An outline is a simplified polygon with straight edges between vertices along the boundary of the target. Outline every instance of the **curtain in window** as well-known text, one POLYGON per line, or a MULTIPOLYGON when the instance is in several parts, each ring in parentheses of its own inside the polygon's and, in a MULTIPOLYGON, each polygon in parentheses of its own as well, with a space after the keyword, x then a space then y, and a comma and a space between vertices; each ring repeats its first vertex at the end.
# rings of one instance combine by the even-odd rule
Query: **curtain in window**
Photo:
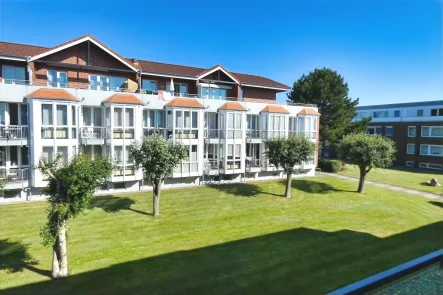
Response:
POLYGON ((57 105, 57 125, 60 126, 64 125, 63 126, 67 125, 67 106, 65 105, 57 105))
POLYGON ((122 109, 120 108, 114 108, 114 126, 121 127, 122 127, 123 123, 122 113, 122 109))
POLYGON ((52 105, 48 104, 43 104, 42 107, 42 125, 53 125, 52 117, 52 105))
POLYGON ((131 108, 125 108, 125 126, 128 127, 133 127, 134 125, 134 110, 131 108))
POLYGON ((184 128, 190 129, 189 128, 191 127, 190 116, 190 111, 184 111, 184 128))

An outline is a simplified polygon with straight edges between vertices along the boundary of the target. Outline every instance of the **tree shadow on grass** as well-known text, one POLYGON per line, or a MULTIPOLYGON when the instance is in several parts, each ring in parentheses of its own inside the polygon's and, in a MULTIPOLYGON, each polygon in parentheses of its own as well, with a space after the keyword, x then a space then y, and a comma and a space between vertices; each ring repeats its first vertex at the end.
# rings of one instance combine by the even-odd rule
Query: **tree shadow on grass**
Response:
POLYGON ((125 197, 118 197, 110 195, 107 196, 99 196, 93 199, 90 205, 90 209, 96 208, 100 208, 108 213, 114 213, 118 212, 122 210, 127 210, 135 212, 140 214, 147 215, 153 215, 150 213, 131 208, 131 206, 137 202, 129 198, 125 197))
POLYGON ((210 187, 218 190, 225 193, 237 196, 244 197, 256 197, 257 195, 264 194, 281 197, 284 195, 280 194, 277 194, 263 191, 263 189, 255 184, 251 183, 243 182, 239 183, 235 183, 215 185, 210 185, 210 187))
POLYGON ((109 295, 120 294, 292 294, 322 294, 398 265, 441 248, 439 236, 442 229, 442 222, 438 222, 385 237, 378 237, 367 233, 343 229, 331 232, 307 228, 299 228, 231 241, 205 247, 174 252, 110 265, 103 268, 73 275, 61 280, 51 280, 3 290, 3 294, 105 294, 109 295))
POLYGON ((347 190, 337 189, 337 188, 326 183, 320 182, 316 180, 312 179, 294 179, 292 182, 292 188, 295 189, 303 191, 307 193, 324 194, 331 192, 356 192, 352 190, 347 190))
POLYGON ((46 277, 51 277, 50 271, 40 269, 35 267, 38 263, 28 252, 28 245, 25 245, 18 242, 13 242, 6 240, 0 240, 0 270, 6 270, 7 273, 15 273, 23 271, 23 269, 26 269, 46 277))
POLYGON ((429 201, 429 203, 438 207, 443 208, 443 202, 433 201, 429 201))

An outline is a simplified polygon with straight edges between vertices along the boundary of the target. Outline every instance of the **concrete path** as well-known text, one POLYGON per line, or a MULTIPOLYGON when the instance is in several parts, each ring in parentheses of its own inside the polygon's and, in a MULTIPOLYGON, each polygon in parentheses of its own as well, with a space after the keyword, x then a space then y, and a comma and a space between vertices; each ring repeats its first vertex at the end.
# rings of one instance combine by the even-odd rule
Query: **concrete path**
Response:
MULTIPOLYGON (((371 181, 369 180, 365 180, 365 184, 367 184, 395 191, 403 192, 406 193, 423 197, 434 200, 443 201, 443 196, 439 196, 439 195, 421 191, 402 187, 383 183, 371 181)), ((320 172, 316 172, 316 175, 323 176, 329 176, 347 180, 355 182, 357 182, 360 180, 358 178, 341 175, 333 173, 320 172)))

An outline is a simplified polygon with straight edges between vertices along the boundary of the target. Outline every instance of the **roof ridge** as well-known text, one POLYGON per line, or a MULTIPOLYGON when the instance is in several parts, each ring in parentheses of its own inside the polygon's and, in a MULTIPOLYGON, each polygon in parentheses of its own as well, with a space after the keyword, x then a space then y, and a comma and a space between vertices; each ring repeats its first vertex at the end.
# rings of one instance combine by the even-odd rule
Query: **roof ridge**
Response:
POLYGON ((36 47, 44 49, 49 49, 53 47, 48 47, 37 45, 27 44, 15 42, 5 41, 1 41, 0 39, 0 43, 4 43, 17 45, 33 47, 36 47))

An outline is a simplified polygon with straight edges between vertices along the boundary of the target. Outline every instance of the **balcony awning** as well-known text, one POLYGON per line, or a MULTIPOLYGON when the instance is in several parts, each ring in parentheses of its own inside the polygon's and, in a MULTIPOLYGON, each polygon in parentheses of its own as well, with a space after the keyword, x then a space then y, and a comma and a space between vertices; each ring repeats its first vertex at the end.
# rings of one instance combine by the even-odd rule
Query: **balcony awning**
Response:
POLYGON ((64 100, 77 102, 81 101, 79 99, 67 91, 63 89, 62 89, 41 88, 25 96, 25 98, 34 99, 43 99, 60 100, 64 100))
POLYGON ((108 103, 127 104, 133 104, 144 105, 143 101, 142 101, 134 95, 132 94, 127 94, 118 93, 114 94, 104 100, 103 99, 103 103, 108 103))
POLYGON ((283 106, 279 105, 267 105, 266 107, 261 110, 261 112, 276 113, 283 113, 287 114, 289 113, 283 106))
POLYGON ((218 110, 226 110, 243 111, 247 111, 247 109, 241 104, 237 102, 226 102, 226 103, 219 107, 218 110))
POLYGON ((194 99, 184 98, 175 98, 167 103, 166 105, 165 103, 165 107, 174 107, 193 108, 204 108, 204 106, 198 101, 194 99))
POLYGON ((319 113, 314 109, 308 108, 304 108, 297 114, 300 115, 315 115, 319 116, 321 114, 319 113))

